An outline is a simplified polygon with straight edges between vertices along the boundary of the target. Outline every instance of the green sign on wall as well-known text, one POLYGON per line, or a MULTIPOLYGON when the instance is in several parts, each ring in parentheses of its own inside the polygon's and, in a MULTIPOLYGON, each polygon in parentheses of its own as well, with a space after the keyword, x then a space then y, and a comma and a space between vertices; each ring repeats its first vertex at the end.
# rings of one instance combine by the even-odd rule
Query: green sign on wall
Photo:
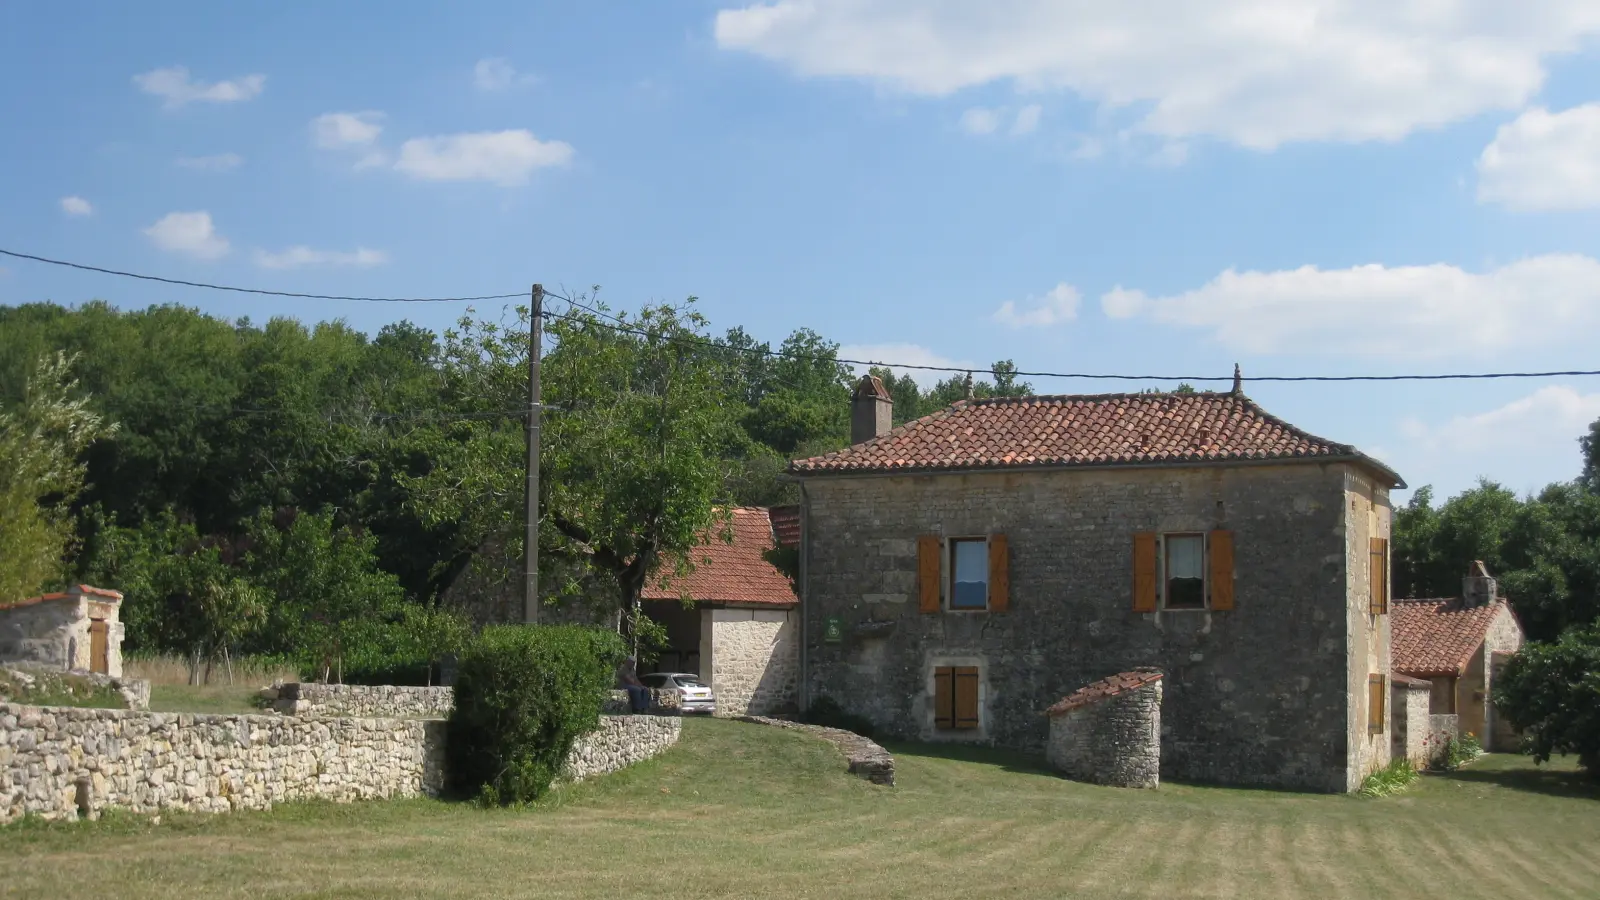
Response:
POLYGON ((837 643, 842 641, 843 625, 841 617, 835 616, 830 616, 825 620, 824 641, 830 643, 837 643))

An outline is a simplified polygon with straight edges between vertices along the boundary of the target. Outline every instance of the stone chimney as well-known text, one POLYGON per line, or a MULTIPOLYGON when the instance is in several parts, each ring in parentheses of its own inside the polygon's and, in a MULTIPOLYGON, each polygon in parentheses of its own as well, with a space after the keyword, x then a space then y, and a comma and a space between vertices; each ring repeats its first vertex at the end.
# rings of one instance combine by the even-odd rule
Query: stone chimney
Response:
POLYGON ((1462 604, 1464 608, 1475 608, 1487 606, 1494 603, 1498 595, 1496 579, 1489 575, 1483 561, 1474 561, 1463 580, 1462 593, 1462 604))
POLYGON ((859 444, 885 434, 892 429, 892 400, 883 383, 878 377, 868 374, 863 377, 854 390, 851 405, 851 444, 859 444))
POLYGON ((1242 370, 1237 362, 1234 367, 1233 377, 1232 392, 1235 395, 1242 395, 1243 391, 1243 385, 1242 370))

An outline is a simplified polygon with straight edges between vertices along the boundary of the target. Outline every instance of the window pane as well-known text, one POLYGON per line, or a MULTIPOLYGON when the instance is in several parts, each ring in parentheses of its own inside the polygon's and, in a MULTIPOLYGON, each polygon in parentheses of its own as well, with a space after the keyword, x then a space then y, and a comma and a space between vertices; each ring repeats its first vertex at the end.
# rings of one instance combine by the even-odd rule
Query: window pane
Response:
POLYGON ((954 609, 983 609, 987 607, 988 565, 986 541, 979 540, 953 541, 953 588, 950 606, 954 609))
POLYGON ((1166 557, 1166 606, 1174 608, 1204 606, 1204 548, 1202 536, 1196 535, 1168 536, 1165 541, 1166 557))

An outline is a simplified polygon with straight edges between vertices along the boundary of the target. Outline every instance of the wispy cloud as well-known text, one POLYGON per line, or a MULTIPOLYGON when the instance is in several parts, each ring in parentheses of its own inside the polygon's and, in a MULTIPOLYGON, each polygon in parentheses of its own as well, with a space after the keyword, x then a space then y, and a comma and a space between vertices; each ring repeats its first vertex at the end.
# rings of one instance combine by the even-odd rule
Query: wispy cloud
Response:
POLYGON ((340 149, 371 146, 383 132, 384 113, 377 111, 327 113, 317 116, 311 123, 314 141, 318 147, 325 149, 340 149))
POLYGON ((561 141, 541 141, 525 129, 508 131, 469 133, 409 139, 401 147, 394 169, 418 179, 445 181, 483 180, 503 185, 523 184, 534 169, 566 165, 575 153, 571 145, 561 141))
POLYGON ((1042 113, 1042 107, 1038 104, 1030 104, 1019 110, 1013 122, 1011 132, 1012 136, 1023 136, 1033 133, 1038 127, 1042 113))
POLYGON ((969 134, 982 135, 992 134, 1000 125, 1000 111, 981 107, 973 107, 964 111, 960 119, 960 127, 969 134))
POLYGON ((227 103, 247 101, 257 96, 263 91, 266 78, 263 74, 251 74, 229 80, 210 82, 193 79, 185 66, 174 66, 155 70, 134 76, 134 82, 143 92, 163 98, 166 108, 178 108, 193 102, 227 103))
POLYGON ((993 314, 995 320, 1014 328, 1033 327, 1047 327, 1076 319, 1081 300, 1080 292, 1070 284, 1061 281, 1041 298, 1028 298, 1026 309, 1021 307, 1014 301, 1005 301, 993 314))
POLYGON ((207 260, 220 258, 228 253, 230 248, 229 241, 217 233, 209 212, 205 211, 171 212, 142 231, 156 246, 164 250, 207 260))
POLYGON ((229 152, 220 154, 194 157, 180 157, 174 163, 180 167, 198 171, 211 172, 223 172, 230 171, 242 165, 244 159, 238 154, 229 152))
POLYGON ((338 251, 317 250, 303 245, 296 245, 277 253, 257 249, 253 256, 256 265, 269 269, 290 269, 320 266, 344 266, 366 268, 385 264, 388 260, 387 255, 381 251, 364 248, 346 252, 338 251))
POLYGON ((70 216, 91 216, 94 211, 90 202, 80 196, 66 196, 59 201, 62 211, 70 216))
POLYGON ((497 57, 480 59, 474 66, 474 84, 477 89, 484 91, 500 91, 516 86, 530 85, 538 82, 538 77, 532 74, 518 72, 507 59, 497 57))

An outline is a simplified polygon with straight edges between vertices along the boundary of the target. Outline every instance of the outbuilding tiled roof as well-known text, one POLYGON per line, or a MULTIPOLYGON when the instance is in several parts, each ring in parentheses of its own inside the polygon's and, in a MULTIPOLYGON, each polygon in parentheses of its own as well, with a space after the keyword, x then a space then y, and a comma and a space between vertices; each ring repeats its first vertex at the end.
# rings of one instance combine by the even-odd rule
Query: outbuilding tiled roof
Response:
POLYGON ((769 514, 777 543, 783 547, 798 547, 800 542, 801 525, 800 518, 800 510, 798 506, 778 506, 769 509, 769 514))
POLYGON ((1473 608, 1464 608, 1459 599, 1409 599, 1396 601, 1391 607, 1391 668, 1393 672, 1420 678, 1461 674, 1474 653, 1480 648, 1496 615, 1506 608, 1505 600, 1473 608))
POLYGON ((1048 716, 1058 716, 1077 708, 1085 706, 1146 686, 1162 679, 1165 674, 1155 669, 1138 669, 1106 677, 1094 682, 1068 695, 1046 710, 1048 716))
POLYGON ((0 602, 0 609, 19 608, 44 602, 70 599, 82 595, 119 602, 123 599, 123 595, 117 591, 80 584, 74 586, 66 592, 54 592, 19 600, 0 602))
POLYGON ((908 422, 884 435, 829 454, 791 462, 790 471, 796 474, 1001 469, 1034 467, 1163 464, 1277 460, 1360 461, 1399 486, 1404 486, 1397 474, 1351 447, 1314 436, 1268 414, 1240 393, 1195 392, 1191 393, 1070 395, 962 400, 939 412, 908 422))
POLYGON ((767 559, 766 553, 776 546, 773 519, 766 508, 749 507, 731 509, 732 544, 722 540, 719 528, 706 535, 704 542, 692 555, 695 571, 679 577, 666 572, 660 575, 641 592, 641 600, 679 600, 686 596, 698 601, 792 607, 798 603, 791 580, 767 559))

